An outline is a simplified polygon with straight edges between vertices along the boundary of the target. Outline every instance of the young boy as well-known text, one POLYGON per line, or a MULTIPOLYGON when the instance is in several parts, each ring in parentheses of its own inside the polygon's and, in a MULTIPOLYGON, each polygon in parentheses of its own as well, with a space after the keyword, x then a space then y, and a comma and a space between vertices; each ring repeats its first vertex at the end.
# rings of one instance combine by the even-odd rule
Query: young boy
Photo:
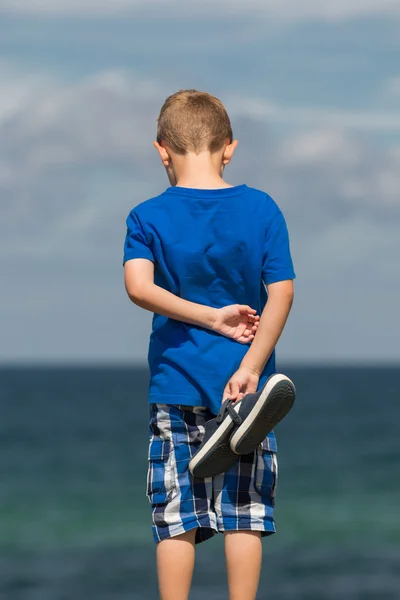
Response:
POLYGON ((194 90, 185 90, 170 96, 161 108, 155 145, 172 186, 159 196, 138 205, 128 216, 124 258, 125 282, 128 295, 135 304, 154 313, 149 351, 150 381, 150 445, 147 495, 152 505, 154 539, 157 543, 157 563, 161 600, 186 600, 189 595, 195 556, 194 545, 220 532, 224 533, 230 600, 255 600, 262 559, 261 537, 275 532, 273 512, 277 474, 276 441, 272 431, 253 454, 242 456, 228 472, 209 479, 193 479, 187 466, 201 443, 205 422, 216 415, 223 399, 240 400, 246 394, 257 390, 275 370, 274 348, 282 332, 292 304, 294 275, 285 220, 279 208, 266 193, 243 185, 231 186, 222 179, 225 167, 231 160, 237 145, 226 110, 216 97, 194 90))

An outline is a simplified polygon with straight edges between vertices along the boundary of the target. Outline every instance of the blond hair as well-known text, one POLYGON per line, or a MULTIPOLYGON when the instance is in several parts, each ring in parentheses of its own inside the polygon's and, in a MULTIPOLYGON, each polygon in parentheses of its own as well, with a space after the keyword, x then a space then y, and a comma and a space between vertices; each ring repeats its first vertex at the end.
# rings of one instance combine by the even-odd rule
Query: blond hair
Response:
POLYGON ((232 130, 230 120, 225 108, 219 99, 205 92, 190 89, 180 91, 168 97, 162 107, 158 118, 157 139, 158 143, 165 142, 175 153, 183 155, 191 151, 197 153, 206 150, 213 152, 220 150, 225 142, 232 143, 232 130))

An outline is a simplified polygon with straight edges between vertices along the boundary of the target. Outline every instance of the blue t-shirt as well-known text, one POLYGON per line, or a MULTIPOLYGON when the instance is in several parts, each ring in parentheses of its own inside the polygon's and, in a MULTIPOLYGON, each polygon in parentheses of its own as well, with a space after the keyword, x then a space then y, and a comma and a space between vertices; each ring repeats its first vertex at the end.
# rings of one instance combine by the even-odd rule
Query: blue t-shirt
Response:
MULTIPOLYGON (((124 256, 124 262, 137 258, 149 259, 155 263, 155 283, 176 295, 189 301, 218 308, 237 303, 250 305, 260 315, 268 298, 264 284, 293 279, 295 275, 290 253, 288 233, 284 217, 275 202, 266 193, 243 185, 233 187, 211 190, 171 187, 159 196, 139 204, 128 216, 124 256)), ((150 385, 149 401, 153 403, 207 406, 215 415, 219 410, 225 385, 239 366, 249 347, 213 332, 155 314, 149 348, 150 385)), ((260 379, 260 386, 275 370, 275 353, 272 354, 260 379)))

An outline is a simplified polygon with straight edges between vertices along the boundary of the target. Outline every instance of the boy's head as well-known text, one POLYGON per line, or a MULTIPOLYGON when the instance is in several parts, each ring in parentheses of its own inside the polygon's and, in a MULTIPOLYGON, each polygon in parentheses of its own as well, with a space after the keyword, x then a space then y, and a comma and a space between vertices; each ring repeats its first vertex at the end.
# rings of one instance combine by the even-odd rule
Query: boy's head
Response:
POLYGON ((217 166, 218 171, 222 172, 225 165, 229 163, 237 143, 233 138, 230 120, 225 108, 219 99, 206 92, 190 89, 180 91, 168 97, 162 107, 158 118, 157 139, 155 144, 172 184, 176 181, 176 171, 173 167, 184 162, 188 158, 199 158, 205 155, 210 155, 211 159, 217 166))
POLYGON ((207 150, 212 153, 221 149, 223 145, 232 142, 232 130, 229 117, 221 101, 208 93, 194 90, 182 90, 167 98, 160 112, 158 120, 157 141, 160 145, 164 142, 167 147, 177 154, 184 155, 190 152, 198 153, 207 150))

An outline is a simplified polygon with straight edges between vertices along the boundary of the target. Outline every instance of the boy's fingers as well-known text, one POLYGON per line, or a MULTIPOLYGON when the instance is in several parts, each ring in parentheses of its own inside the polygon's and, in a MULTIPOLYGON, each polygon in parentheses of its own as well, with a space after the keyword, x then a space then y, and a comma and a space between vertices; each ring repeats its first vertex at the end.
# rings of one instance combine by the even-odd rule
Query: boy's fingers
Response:
POLYGON ((249 306, 247 305, 238 305, 238 308, 240 312, 246 312, 250 314, 251 315, 255 315, 257 311, 249 306))
POLYGON ((240 387, 238 382, 236 381, 232 381, 234 382, 230 382, 229 387, 230 387, 230 391, 229 395, 230 399, 236 399, 240 392, 240 387))
POLYGON ((254 338, 255 337, 253 333, 249 334, 251 335, 243 335, 239 337, 236 341, 243 344, 246 344, 252 341, 254 338))
POLYGON ((240 393, 236 399, 232 401, 235 403, 243 399, 244 395, 243 393, 240 393))
POLYGON ((251 329, 247 329, 239 338, 239 340, 243 340, 246 342, 247 342, 251 339, 253 339, 256 332, 251 329))
POLYGON ((258 324, 260 320, 260 319, 258 315, 248 315, 247 318, 248 318, 248 322, 254 324, 258 324))
POLYGON ((225 387, 223 394, 225 400, 230 395, 231 391, 231 381, 229 380, 225 387))

